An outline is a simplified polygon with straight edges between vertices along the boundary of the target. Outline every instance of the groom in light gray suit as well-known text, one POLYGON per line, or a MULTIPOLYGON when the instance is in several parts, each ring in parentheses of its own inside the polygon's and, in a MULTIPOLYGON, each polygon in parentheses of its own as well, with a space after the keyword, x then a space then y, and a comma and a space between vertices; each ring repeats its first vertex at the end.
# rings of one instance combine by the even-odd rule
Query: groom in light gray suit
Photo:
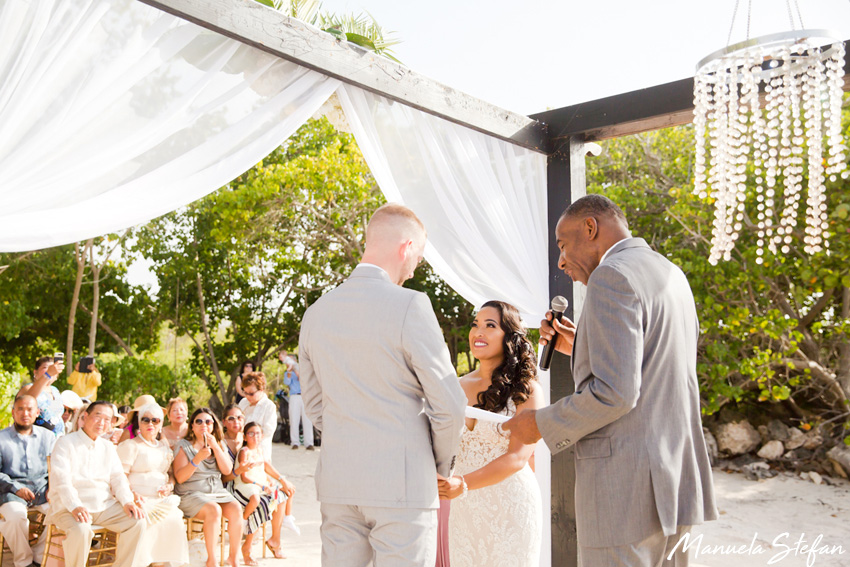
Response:
POLYGON ((696 364, 699 328, 693 296, 683 271, 652 250, 642 238, 632 238, 624 215, 617 205, 600 195, 587 195, 566 208, 555 230, 560 251, 559 266, 571 279, 587 285, 585 304, 576 329, 567 319, 562 326, 549 315, 541 324, 541 342, 554 340, 557 350, 572 356, 575 393, 544 409, 524 412, 502 427, 529 444, 542 437, 555 454, 574 444, 576 449, 576 520, 580 565, 587 567, 642 566, 687 566, 688 557, 676 543, 695 525, 717 517, 710 466, 702 430, 696 364))
POLYGON ((322 445, 316 473, 316 486, 322 514, 322 565, 326 567, 406 567, 431 567, 435 564, 438 498, 437 474, 450 478, 458 449, 466 402, 429 299, 425 294, 401 287, 421 261, 426 239, 425 228, 412 211, 398 204, 386 204, 375 212, 367 226, 365 251, 361 262, 342 285, 320 298, 304 315, 300 334, 301 382, 307 416, 322 433, 322 445))

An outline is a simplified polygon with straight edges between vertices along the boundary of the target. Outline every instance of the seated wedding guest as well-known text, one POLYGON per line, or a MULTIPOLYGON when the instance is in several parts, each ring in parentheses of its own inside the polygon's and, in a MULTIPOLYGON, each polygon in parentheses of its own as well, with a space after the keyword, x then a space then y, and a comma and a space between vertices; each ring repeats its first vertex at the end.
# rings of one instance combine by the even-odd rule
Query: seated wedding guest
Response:
POLYGON ((75 364, 74 369, 67 379, 68 384, 72 386, 72 390, 82 398, 97 399, 97 392, 98 388, 102 383, 102 378, 100 372, 96 369, 93 358, 89 357, 85 357, 75 364), (84 364, 85 368, 80 368, 80 364, 84 364))
POLYGON ((162 408, 154 403, 145 405, 138 409, 139 423, 138 435, 121 443, 117 450, 138 506, 144 510, 147 521, 147 528, 140 543, 141 551, 139 565, 170 562, 183 565, 189 562, 188 548, 183 521, 183 514, 179 508, 180 498, 172 493, 174 487, 171 465, 174 456, 166 440, 158 440, 164 416, 162 408))
POLYGON ((47 456, 51 453, 56 437, 43 428, 33 426, 38 410, 36 400, 30 395, 20 395, 14 402, 12 411, 13 425, 0 431, 0 516, 0 531, 11 549, 15 567, 27 567, 36 559, 40 561, 44 543, 41 537, 34 549, 29 546, 29 533, 28 508, 36 507, 42 511, 46 510, 46 499, 48 483, 47 456))
POLYGON ((264 436, 262 446, 264 454, 271 461, 272 451, 272 441, 277 425, 277 409, 274 403, 268 397, 265 392, 266 384, 266 378, 263 372, 252 372, 243 377, 242 386, 245 397, 239 404, 244 414, 246 422, 257 422, 262 427, 264 436))
POLYGON ((239 374, 236 378, 235 389, 236 390, 235 401, 238 404, 245 398, 242 381, 247 374, 254 371, 254 367, 253 362, 247 361, 242 363, 239 374))
POLYGON ((62 435, 65 431, 62 416, 64 412, 64 407, 59 390, 53 384, 58 378, 64 368, 62 361, 57 361, 51 356, 40 357, 36 362, 33 375, 33 382, 22 387, 17 395, 29 394, 37 400, 39 414, 35 421, 35 425, 48 429, 58 436, 62 435))
POLYGON ((85 405, 81 397, 71 390, 63 390, 60 395, 64 408, 62 419, 65 425, 65 429, 66 433, 71 431, 70 427, 74 422, 79 413, 85 405))
POLYGON ((135 438, 138 433, 139 424, 138 417, 138 409, 149 404, 157 404, 155 398, 151 395, 144 394, 137 397, 134 402, 133 409, 126 415, 126 423, 124 427, 118 443, 135 438))
POLYGON ((95 401, 82 413, 80 420, 81 429, 57 439, 51 458, 50 486, 49 493, 50 509, 45 522, 54 524, 67 535, 62 543, 66 565, 76 567, 86 565, 93 537, 92 523, 120 533, 115 567, 135 567, 140 565, 142 550, 138 544, 144 535, 146 524, 143 510, 134 504, 134 497, 114 445, 101 437, 112 422, 113 410, 109 402, 95 401))
MULTIPOLYGON (((249 497, 242 516, 246 521, 258 507, 262 501, 270 499, 275 508, 272 518, 272 536, 265 543, 272 552, 275 558, 285 558, 281 550, 281 542, 280 533, 285 511, 289 528, 300 534, 300 529, 294 524, 294 518, 291 514, 291 499, 295 489, 273 466, 265 456, 261 447, 263 430, 257 422, 249 422, 244 429, 245 444, 239 451, 234 469, 235 478, 233 490, 249 497), (280 484, 280 489, 272 484, 272 479, 280 484), (285 503, 288 510, 280 505, 285 503)), ((244 565, 258 565, 250 555, 254 532, 249 530, 242 548, 244 565)))
POLYGON ((169 400, 166 409, 165 414, 169 421, 169 425, 162 427, 162 435, 168 442, 171 447, 179 440, 184 438, 188 432, 189 426, 187 422, 188 414, 188 407, 186 402, 180 398, 176 397, 169 400))
POLYGON ((203 532, 207 555, 206 567, 216 567, 215 548, 215 533, 222 515, 227 519, 230 544, 230 564, 235 567, 242 534, 242 508, 222 484, 222 475, 232 472, 233 464, 222 444, 221 427, 210 409, 202 407, 194 411, 190 419, 190 428, 185 438, 178 441, 174 446, 174 458, 173 469, 176 482, 175 493, 181 497, 180 508, 185 516, 196 518, 204 522, 203 532))
MULTIPOLYGON (((243 434, 244 414, 237 404, 230 404, 225 410, 223 422, 224 426, 224 434, 223 439, 229 455, 234 463, 234 469, 230 475, 224 475, 225 487, 243 507, 248 505, 251 493, 246 491, 245 493, 235 488, 235 477, 242 474, 246 468, 237 464, 236 457, 243 445, 244 438, 243 434)), ((283 513, 282 520, 275 522, 273 517, 278 509, 272 495, 262 493, 260 497, 259 504, 247 519, 247 533, 252 534, 268 521, 273 521, 273 535, 269 542, 279 542, 280 539, 277 534, 281 525, 300 535, 300 528, 296 525, 294 516, 292 516, 292 498, 287 498, 283 513)))
POLYGON ((115 427, 122 428, 126 425, 127 421, 127 417, 132 409, 130 405, 123 405, 118 407, 118 411, 117 420, 115 420, 115 427))

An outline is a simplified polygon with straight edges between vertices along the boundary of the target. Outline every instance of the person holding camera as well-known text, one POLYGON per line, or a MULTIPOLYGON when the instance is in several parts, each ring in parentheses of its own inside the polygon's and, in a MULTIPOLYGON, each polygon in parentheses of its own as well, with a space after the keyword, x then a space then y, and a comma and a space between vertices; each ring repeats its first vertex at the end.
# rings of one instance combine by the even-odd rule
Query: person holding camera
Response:
POLYGON ((95 365, 95 361, 93 357, 82 357, 74 367, 74 369, 67 380, 68 384, 72 386, 72 390, 82 398, 87 398, 91 400, 96 400, 98 387, 102 384, 102 377, 95 365))
POLYGON ((314 450, 313 426, 307 415, 301 393, 300 375, 297 361, 293 355, 288 355, 286 351, 280 351, 279 360, 286 368, 284 375, 284 383, 289 389, 289 412, 290 440, 292 449, 299 449, 300 443, 299 426, 303 426, 303 435, 304 445, 307 450, 314 450))
POLYGON ((57 437, 66 433, 62 417, 64 413, 64 405, 60 392, 53 384, 58 378, 64 368, 64 353, 56 353, 53 357, 47 356, 39 358, 36 362, 33 374, 33 382, 22 387, 16 397, 27 394, 36 399, 39 412, 34 424, 52 431, 57 437))

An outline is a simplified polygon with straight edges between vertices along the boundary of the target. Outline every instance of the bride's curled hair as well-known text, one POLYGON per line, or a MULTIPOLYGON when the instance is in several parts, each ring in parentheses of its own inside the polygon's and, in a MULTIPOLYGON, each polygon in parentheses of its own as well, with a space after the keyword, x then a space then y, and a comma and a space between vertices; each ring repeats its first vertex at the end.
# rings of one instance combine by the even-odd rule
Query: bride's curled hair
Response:
POLYGON ((505 409, 510 398, 517 406, 527 400, 531 392, 531 382, 536 379, 537 361, 533 346, 527 337, 527 331, 523 325, 518 311, 514 306, 504 302, 492 300, 481 306, 496 308, 500 314, 500 326, 505 334, 502 346, 504 357, 503 361, 493 372, 490 387, 478 394, 478 402, 474 407, 497 413, 505 409))

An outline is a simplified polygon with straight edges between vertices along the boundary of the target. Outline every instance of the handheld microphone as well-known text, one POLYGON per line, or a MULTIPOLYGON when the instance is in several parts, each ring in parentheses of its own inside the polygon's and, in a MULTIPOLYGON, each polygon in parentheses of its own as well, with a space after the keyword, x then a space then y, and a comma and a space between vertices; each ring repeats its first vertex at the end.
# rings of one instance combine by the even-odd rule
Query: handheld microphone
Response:
MULTIPOLYGON (((539 363, 539 369, 548 371, 549 370, 553 354, 555 350, 554 344, 557 340, 557 334, 550 342, 545 345, 542 351, 539 363)), ((551 302, 551 309, 554 315, 553 319, 560 321, 568 306, 568 300, 562 296, 555 296, 551 302)))

